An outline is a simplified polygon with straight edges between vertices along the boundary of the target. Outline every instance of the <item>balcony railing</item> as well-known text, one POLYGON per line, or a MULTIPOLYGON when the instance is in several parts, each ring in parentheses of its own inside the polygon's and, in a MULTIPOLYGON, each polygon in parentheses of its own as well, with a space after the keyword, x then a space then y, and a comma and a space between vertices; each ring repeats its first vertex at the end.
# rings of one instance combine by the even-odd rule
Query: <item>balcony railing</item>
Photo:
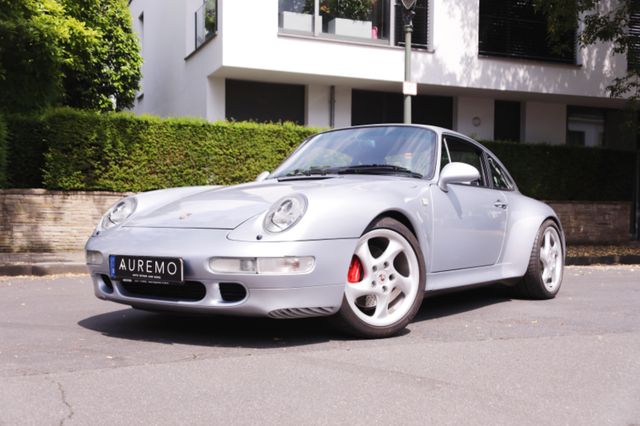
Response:
POLYGON ((198 48, 217 33, 218 18, 217 11, 217 0, 205 0, 203 4, 195 13, 195 48, 198 48))

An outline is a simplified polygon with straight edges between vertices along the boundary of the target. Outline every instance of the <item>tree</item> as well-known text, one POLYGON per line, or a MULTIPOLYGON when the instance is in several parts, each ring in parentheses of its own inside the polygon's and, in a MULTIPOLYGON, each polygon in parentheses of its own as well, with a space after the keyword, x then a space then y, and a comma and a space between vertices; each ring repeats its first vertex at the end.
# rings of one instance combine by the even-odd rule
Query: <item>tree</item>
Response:
POLYGON ((82 45, 76 50, 77 66, 66 70, 64 82, 65 96, 64 103, 69 106, 88 109, 108 110, 113 108, 113 101, 118 111, 132 106, 139 86, 142 61, 138 39, 132 30, 131 17, 126 0, 60 0, 70 16, 84 23, 86 27, 97 34, 98 42, 85 49, 82 45))
POLYGON ((63 7, 55 0, 0 0, 0 91, 2 95, 0 110, 21 112, 41 108, 58 102, 62 95, 63 68, 74 67, 74 58, 69 55, 68 45, 72 42, 78 46, 92 43, 95 36, 80 22, 65 15, 63 7))
POLYGON ((627 54, 628 67, 625 75, 614 79, 607 89, 611 97, 627 97, 634 105, 640 98, 640 6, 636 0, 615 0, 611 3, 598 0, 534 0, 535 7, 544 13, 547 18, 550 38, 560 49, 565 48, 568 42, 573 44, 573 40, 567 40, 562 37, 568 30, 576 29, 578 20, 582 19, 583 27, 578 36, 578 42, 583 47, 599 42, 613 42, 613 51, 617 54, 627 54))
POLYGON ((139 82, 141 60, 137 41, 131 29, 130 15, 124 0, 0 0, 0 100, 0 111, 19 112, 36 110, 55 105, 68 105, 83 108, 106 110, 113 108, 112 98, 116 101, 117 109, 122 109, 132 105, 139 82))

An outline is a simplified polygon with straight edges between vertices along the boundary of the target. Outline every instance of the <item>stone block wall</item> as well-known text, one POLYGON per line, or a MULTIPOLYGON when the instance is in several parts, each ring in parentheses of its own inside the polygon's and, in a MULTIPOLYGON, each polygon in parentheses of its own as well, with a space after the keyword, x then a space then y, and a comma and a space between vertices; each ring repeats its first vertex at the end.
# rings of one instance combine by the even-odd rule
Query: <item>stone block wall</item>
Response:
MULTIPOLYGON (((104 213, 112 204, 127 194, 108 192, 96 192, 80 191, 76 192, 54 191, 39 189, 10 189, 0 191, 0 252, 54 252, 83 250, 85 242, 104 213)), ((631 202, 590 203, 578 202, 549 202, 560 217, 569 243, 586 243, 597 244, 630 241, 631 202)))
POLYGON ((90 192, 80 191, 76 192, 54 191, 39 189, 10 189, 0 191, 0 252, 41 252, 80 251, 101 217, 111 205, 124 196, 124 194, 109 192, 90 192))
POLYGON ((630 230, 632 203, 628 202, 600 202, 596 203, 578 202, 555 202, 547 202, 555 210, 561 221, 568 243, 583 244, 594 244, 617 243, 629 241, 632 235, 630 230))

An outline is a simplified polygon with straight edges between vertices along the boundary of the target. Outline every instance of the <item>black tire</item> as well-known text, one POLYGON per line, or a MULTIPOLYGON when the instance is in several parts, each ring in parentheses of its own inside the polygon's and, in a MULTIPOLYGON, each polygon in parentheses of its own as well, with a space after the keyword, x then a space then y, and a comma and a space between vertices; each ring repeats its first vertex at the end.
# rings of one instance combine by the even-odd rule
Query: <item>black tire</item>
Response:
MULTIPOLYGON (((377 304, 372 308, 359 308, 352 299, 348 301, 348 294, 349 288, 345 287, 345 292, 340 310, 332 319, 335 325, 342 331, 355 336, 365 338, 383 338, 395 335, 405 328, 414 317, 420 308, 424 295, 426 276, 424 258, 417 239, 407 227, 395 219, 386 217, 378 220, 365 230, 359 242, 358 248, 366 244, 370 254, 373 246, 372 241, 382 241, 384 237, 377 237, 378 233, 383 233, 402 246, 403 250, 389 258, 384 257, 387 252, 385 248, 380 248, 381 252, 379 257, 371 256, 372 261, 379 263, 380 270, 375 265, 368 271, 367 278, 363 278, 360 284, 372 287, 372 292, 376 291, 382 294, 382 289, 387 292, 389 301, 383 309, 390 317, 381 321, 394 320, 391 324, 373 325, 367 322, 373 322, 378 302, 381 300, 374 295, 377 304), (366 320, 365 309, 373 310, 372 321, 366 320), (393 259, 387 263, 385 259, 393 259), (410 290, 402 290, 401 286, 410 290), (413 290, 417 284, 417 291, 413 290), (354 309, 360 310, 357 314, 354 309)), ((345 286, 352 286, 345 277, 345 286)), ((386 247, 390 248, 390 238, 386 247)))
POLYGON ((563 277, 564 261, 565 260, 561 233, 556 223, 552 220, 548 218, 541 226, 536 236, 531 253, 529 264, 526 273, 514 288, 516 295, 523 298, 541 300, 554 298, 560 289, 563 277), (545 234, 548 232, 551 236, 551 240, 555 238, 554 245, 549 246, 556 253, 552 256, 557 260, 553 268, 553 277, 542 277, 545 272, 545 267, 544 262, 541 256, 541 250, 545 244, 545 234))

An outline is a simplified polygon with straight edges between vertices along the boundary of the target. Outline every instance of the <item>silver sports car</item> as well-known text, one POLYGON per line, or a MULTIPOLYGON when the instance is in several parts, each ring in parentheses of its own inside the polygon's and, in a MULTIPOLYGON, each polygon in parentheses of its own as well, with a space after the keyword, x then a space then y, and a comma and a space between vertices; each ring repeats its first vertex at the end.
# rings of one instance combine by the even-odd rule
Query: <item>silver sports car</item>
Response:
POLYGON ((147 310, 266 316, 274 318, 333 316, 346 332, 367 337, 387 337, 403 329, 418 311, 425 293, 482 284, 509 283, 523 296, 536 299, 553 298, 559 290, 563 275, 565 244, 560 220, 549 206, 522 195, 504 165, 483 146, 461 134, 437 127, 412 125, 375 125, 328 131, 309 138, 272 173, 262 173, 255 182, 232 186, 185 187, 147 192, 122 199, 109 209, 86 244, 86 257, 97 297, 147 310))

